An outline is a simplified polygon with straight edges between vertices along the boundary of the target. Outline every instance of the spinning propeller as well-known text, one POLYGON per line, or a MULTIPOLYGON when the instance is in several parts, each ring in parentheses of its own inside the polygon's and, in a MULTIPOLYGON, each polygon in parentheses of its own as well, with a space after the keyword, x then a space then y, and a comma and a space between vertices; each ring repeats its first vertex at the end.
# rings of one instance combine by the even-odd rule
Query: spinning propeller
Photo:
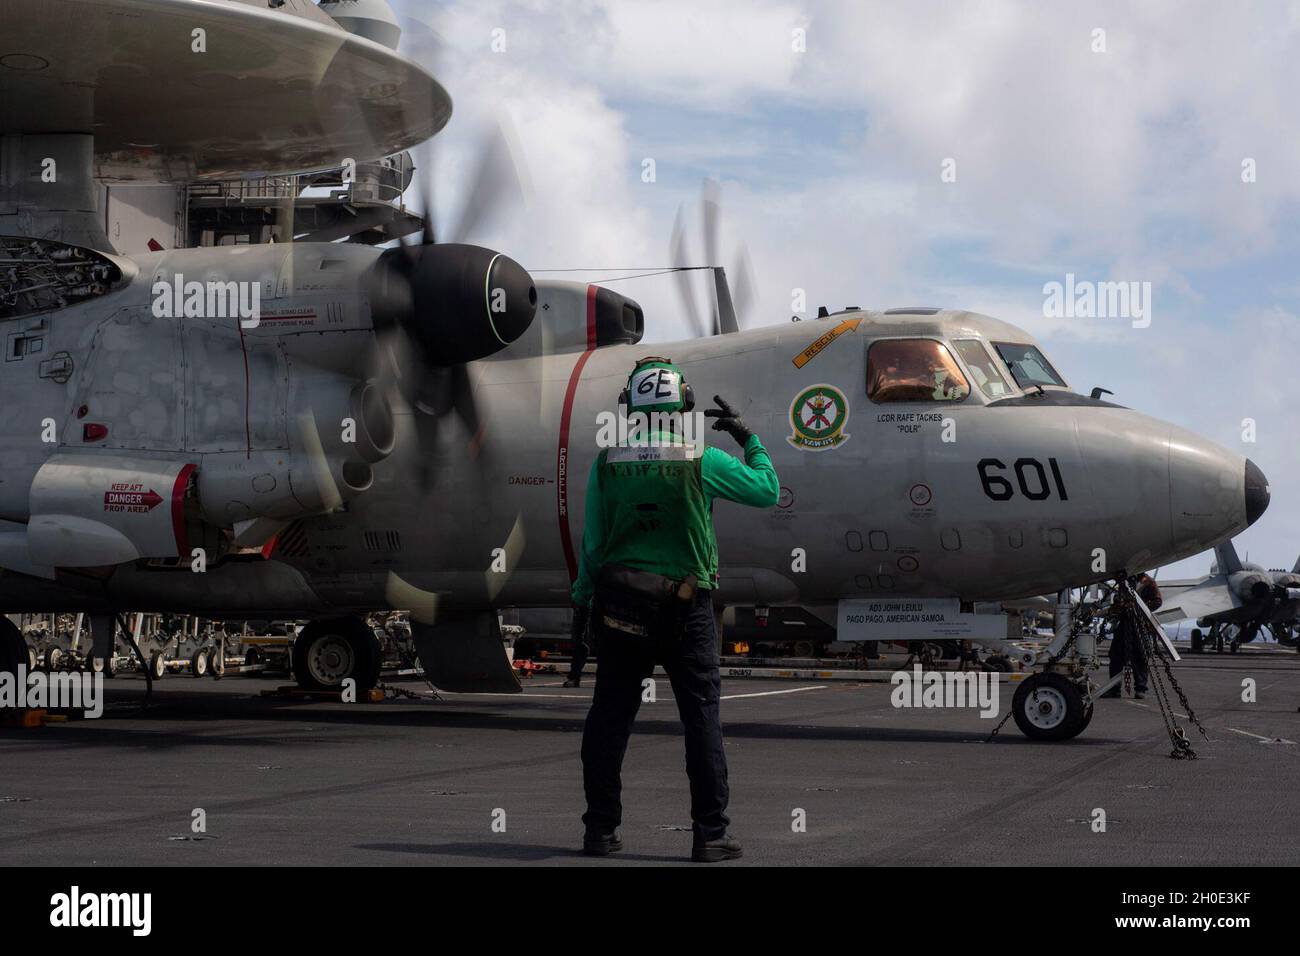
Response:
POLYGON ((734 269, 736 288, 734 302, 725 270, 719 263, 719 231, 721 215, 720 186, 716 180, 705 178, 700 202, 704 252, 714 283, 715 294, 711 309, 711 324, 706 329, 689 272, 702 267, 688 265, 690 258, 683 225, 683 209, 679 207, 670 242, 670 261, 676 270, 673 275, 688 318, 697 336, 702 337, 736 332, 753 307, 753 271, 746 246, 742 243, 738 249, 734 269))

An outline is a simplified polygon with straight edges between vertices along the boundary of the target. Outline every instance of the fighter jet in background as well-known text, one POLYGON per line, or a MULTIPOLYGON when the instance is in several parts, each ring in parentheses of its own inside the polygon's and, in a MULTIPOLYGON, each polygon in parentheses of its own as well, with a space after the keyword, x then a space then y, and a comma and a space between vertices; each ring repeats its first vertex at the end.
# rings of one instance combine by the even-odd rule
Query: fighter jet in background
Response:
POLYGON ((1206 639, 1220 651, 1226 643, 1232 653, 1266 631, 1282 644, 1295 644, 1300 614, 1300 558, 1291 571, 1266 569, 1256 564, 1241 561, 1232 542, 1228 540, 1215 548, 1216 559, 1207 576, 1197 579, 1158 582, 1165 601, 1156 616, 1162 623, 1193 619, 1199 627, 1192 634, 1192 650, 1199 653, 1206 639), (1202 628, 1209 628, 1208 637, 1201 634, 1202 628))

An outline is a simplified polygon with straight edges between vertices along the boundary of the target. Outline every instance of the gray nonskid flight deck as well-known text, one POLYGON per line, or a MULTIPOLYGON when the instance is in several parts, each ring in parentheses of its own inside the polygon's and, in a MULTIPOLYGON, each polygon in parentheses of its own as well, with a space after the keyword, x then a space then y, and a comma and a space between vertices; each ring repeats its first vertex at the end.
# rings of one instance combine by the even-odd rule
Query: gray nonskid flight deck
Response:
MULTIPOLYGON (((577 747, 591 689, 564 689, 555 675, 538 675, 516 696, 442 695, 441 701, 390 700, 378 705, 317 703, 262 697, 265 680, 164 681, 147 716, 138 710, 144 687, 139 675, 109 683, 109 709, 102 718, 0 732, 0 864, 371 865, 592 863, 578 854, 582 800, 577 747), (206 834, 191 832, 194 810, 206 814, 206 834)), ((1276 647, 1184 660, 1177 673, 1211 735, 1195 761, 1172 761, 1154 701, 1101 700, 1089 734, 1065 745, 1034 744, 1011 732, 985 743, 992 723, 971 710, 899 710, 891 706, 889 684, 727 679, 723 689, 734 829, 746 839, 746 863, 1247 865, 1300 863, 1293 801, 1300 778, 1299 657, 1276 647), (1257 683, 1258 703, 1241 702, 1243 678, 1257 683), (1106 812, 1106 833, 1093 832, 1096 810, 1106 812), (805 811, 806 833, 791 827, 798 810, 805 811)), ((666 685, 641 710, 625 766, 625 852, 599 866, 684 861, 690 840, 677 712, 666 685)), ((1002 708, 1009 705, 1010 684, 1002 684, 1002 708)), ((398 685, 427 694, 421 682, 398 685)))

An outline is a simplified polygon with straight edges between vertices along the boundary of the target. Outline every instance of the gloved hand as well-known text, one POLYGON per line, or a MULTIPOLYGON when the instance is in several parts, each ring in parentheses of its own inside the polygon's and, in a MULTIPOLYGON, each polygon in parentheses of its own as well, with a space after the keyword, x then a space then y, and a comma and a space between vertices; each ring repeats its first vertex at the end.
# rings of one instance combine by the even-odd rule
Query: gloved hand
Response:
POLYGON ((706 418, 717 418, 712 429, 728 432, 743 448, 753 433, 739 416, 738 412, 726 401, 716 394, 713 401, 720 407, 716 409, 709 409, 704 412, 706 418))

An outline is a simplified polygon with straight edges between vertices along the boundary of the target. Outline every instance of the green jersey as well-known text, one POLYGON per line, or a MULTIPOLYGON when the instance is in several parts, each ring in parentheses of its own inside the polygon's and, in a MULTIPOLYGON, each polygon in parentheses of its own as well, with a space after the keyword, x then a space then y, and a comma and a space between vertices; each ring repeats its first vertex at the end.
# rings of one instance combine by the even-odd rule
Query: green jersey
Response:
POLYGON ((716 497, 755 507, 773 507, 779 499, 779 482, 768 454, 757 436, 751 436, 744 447, 745 461, 711 446, 694 456, 692 446, 676 444, 620 447, 601 451, 591 469, 586 494, 585 523, 578 573, 571 592, 574 603, 585 607, 591 602, 596 574, 606 564, 620 564, 680 580, 693 574, 704 589, 717 587, 718 551, 711 515, 713 502, 716 497))

